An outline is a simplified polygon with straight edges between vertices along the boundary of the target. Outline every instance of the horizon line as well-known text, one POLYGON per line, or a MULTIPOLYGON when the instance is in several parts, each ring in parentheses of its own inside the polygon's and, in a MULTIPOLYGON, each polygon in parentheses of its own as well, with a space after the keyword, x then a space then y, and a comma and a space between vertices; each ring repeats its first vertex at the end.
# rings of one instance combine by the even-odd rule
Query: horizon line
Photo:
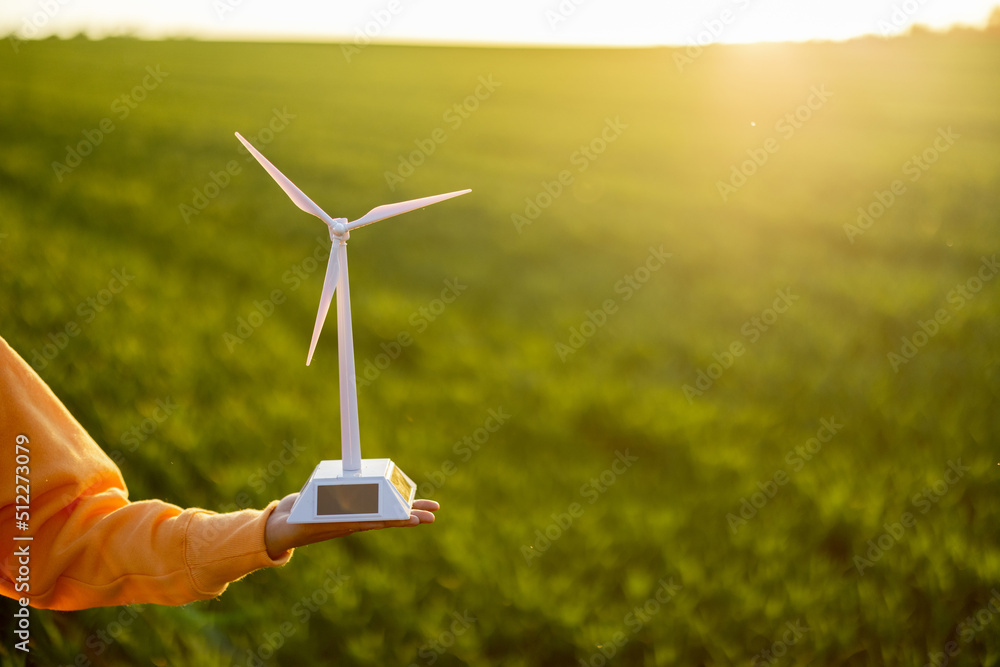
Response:
POLYGON ((786 39, 746 41, 711 41, 704 44, 670 43, 577 42, 463 40, 440 39, 400 38, 391 39, 374 38, 364 41, 352 36, 331 36, 257 33, 251 34, 215 34, 167 33, 159 35, 143 34, 139 31, 108 31, 96 36, 89 30, 81 30, 71 35, 52 32, 44 36, 20 37, 16 30, 0 35, 0 39, 22 42, 37 42, 50 40, 69 41, 74 40, 99 41, 119 39, 153 42, 158 41, 195 41, 209 43, 234 43, 335 45, 361 47, 373 46, 415 47, 561 49, 569 50, 588 49, 630 50, 649 49, 703 48, 715 45, 724 46, 780 45, 799 44, 837 44, 866 39, 890 40, 904 38, 931 36, 947 36, 954 33, 965 34, 1000 35, 1000 27, 956 24, 941 28, 915 23, 898 33, 886 34, 869 32, 843 37, 812 37, 805 39, 786 39))

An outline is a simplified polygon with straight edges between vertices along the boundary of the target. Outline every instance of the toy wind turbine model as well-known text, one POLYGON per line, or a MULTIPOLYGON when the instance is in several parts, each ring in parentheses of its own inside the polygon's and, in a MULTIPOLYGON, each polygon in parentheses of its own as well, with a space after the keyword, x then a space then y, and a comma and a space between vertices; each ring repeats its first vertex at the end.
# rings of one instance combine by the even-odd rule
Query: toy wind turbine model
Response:
POLYGON ((284 191, 298 208, 319 218, 329 227, 332 244, 326 275, 306 363, 310 363, 334 294, 337 298, 342 460, 321 460, 303 487, 287 519, 291 523, 328 523, 361 521, 408 520, 417 485, 389 459, 361 459, 346 244, 351 231, 365 225, 468 193, 468 189, 434 196, 379 206, 353 222, 343 218, 333 218, 322 210, 237 132, 237 137, 284 191))

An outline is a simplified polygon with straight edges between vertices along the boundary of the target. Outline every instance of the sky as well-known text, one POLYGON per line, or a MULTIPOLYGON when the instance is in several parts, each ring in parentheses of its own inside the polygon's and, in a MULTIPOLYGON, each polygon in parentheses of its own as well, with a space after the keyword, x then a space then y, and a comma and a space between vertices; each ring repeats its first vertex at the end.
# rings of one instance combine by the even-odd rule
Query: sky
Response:
POLYGON ((0 4, 0 34, 13 34, 22 39, 56 35, 67 37, 84 32, 93 37, 128 33, 146 38, 191 37, 210 39, 239 39, 458 43, 646 46, 769 41, 841 40, 867 34, 887 36, 903 32, 915 22, 940 30, 954 25, 983 26, 998 0, 706 0, 701 2, 674 0, 366 0, 362 1, 254 0, 3 0, 0 4))

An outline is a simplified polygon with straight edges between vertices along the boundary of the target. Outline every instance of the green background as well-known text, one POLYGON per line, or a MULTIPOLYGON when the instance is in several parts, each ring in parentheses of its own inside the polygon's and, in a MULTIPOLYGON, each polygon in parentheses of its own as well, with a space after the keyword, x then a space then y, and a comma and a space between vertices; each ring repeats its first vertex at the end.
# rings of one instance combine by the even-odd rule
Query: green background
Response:
MULTIPOLYGON (((783 664, 921 665, 955 641, 953 664, 997 664, 1000 618, 987 607, 1000 577, 995 447, 1000 426, 1000 280, 974 281, 1000 247, 1000 43, 995 36, 969 33, 831 44, 711 47, 705 50, 532 50, 369 46, 346 57, 339 45, 53 40, 0 47, 0 334, 29 361, 49 350, 38 372, 122 469, 132 496, 216 509, 262 505, 298 489, 319 459, 340 457, 335 320, 330 318, 311 367, 303 364, 322 283, 324 226, 295 207, 255 162, 247 162, 232 132, 241 132, 331 215, 355 218, 377 204, 465 188, 473 194, 356 231, 350 245, 354 335, 359 375, 368 361, 386 366, 359 393, 363 456, 392 458, 442 507, 433 526, 360 535, 298 550, 288 567, 253 574, 215 600, 175 608, 143 606, 120 627, 121 609, 33 613, 34 656, 40 664, 280 665, 695 665, 755 664, 773 649, 783 664), (898 179, 905 188, 861 236, 844 231, 898 179), (105 119, 114 125, 70 173, 53 169, 105 119), (132 109, 120 99, 142 83, 150 67, 166 74, 132 109), (718 187, 735 167, 751 174, 724 202, 718 187), (913 182, 906 163, 926 151, 936 160, 913 182), (413 338, 390 362, 377 356, 403 333, 413 338), (435 304, 448 280, 464 286, 452 304, 435 304), (107 303, 113 270, 135 276, 107 303), (422 162, 400 183, 387 183, 402 161, 422 162), (920 345, 912 359, 893 364, 905 338, 920 345), (177 405, 150 435, 158 401, 177 405), (935 155, 934 139, 949 129, 959 138, 935 155), (510 416, 484 439, 491 411, 510 416), (782 314, 773 310, 779 291, 795 298, 782 314), (323 585, 337 571, 344 576, 332 596, 323 585), (196 216, 181 208, 211 194, 196 216), (241 339, 240 319, 260 324, 241 339), (647 265, 652 248, 672 256, 647 265)), ((6 630, 0 653, 4 665, 23 665, 6 630)))

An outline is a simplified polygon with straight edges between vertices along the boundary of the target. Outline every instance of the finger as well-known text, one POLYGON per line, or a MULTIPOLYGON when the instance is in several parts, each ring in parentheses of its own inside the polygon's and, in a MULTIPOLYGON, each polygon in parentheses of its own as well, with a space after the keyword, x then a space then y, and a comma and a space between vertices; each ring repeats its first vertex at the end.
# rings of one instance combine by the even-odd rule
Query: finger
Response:
POLYGON ((438 502, 432 500, 422 499, 418 499, 413 502, 412 507, 415 509, 431 511, 432 512, 441 508, 438 502))
POLYGON ((410 518, 407 520, 388 522, 386 525, 390 527, 411 527, 419 525, 423 523, 433 523, 435 520, 435 516, 432 512, 421 510, 412 510, 410 518))

